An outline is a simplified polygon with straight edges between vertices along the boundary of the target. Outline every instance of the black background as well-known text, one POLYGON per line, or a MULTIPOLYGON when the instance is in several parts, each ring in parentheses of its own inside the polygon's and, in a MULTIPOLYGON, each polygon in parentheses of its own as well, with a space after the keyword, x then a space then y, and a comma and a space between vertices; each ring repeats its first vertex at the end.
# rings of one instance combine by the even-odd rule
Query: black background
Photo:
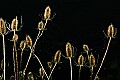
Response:
MULTIPOLYGON (((1 0, 0 3, 0 17, 1 17, 8 22, 11 23, 13 18, 17 17, 18 15, 19 23, 20 26, 20 17, 22 14, 23 20, 23 28, 18 32, 17 33, 19 36, 19 40, 17 45, 19 46, 20 41, 25 39, 26 34, 30 35, 34 42, 38 32, 37 27, 38 23, 42 18, 41 13, 43 16, 45 7, 49 5, 51 7, 52 13, 52 17, 55 13, 56 15, 52 21, 49 21, 47 25, 47 29, 39 40, 36 46, 36 50, 35 54, 38 55, 43 65, 47 71, 48 75, 49 74, 49 70, 47 67, 47 62, 52 60, 52 58, 56 52, 56 51, 60 49, 65 56, 65 46, 67 42, 70 42, 76 49, 77 47, 76 56, 72 59, 76 61, 77 61, 77 59, 80 54, 83 50, 82 49, 82 45, 85 44, 89 45, 89 48, 93 49, 92 51, 96 58, 99 53, 99 63, 97 63, 95 69, 94 74, 95 74, 101 61, 105 51, 107 45, 108 39, 104 36, 103 31, 103 29, 106 33, 107 31, 108 26, 112 23, 117 29, 117 33, 116 38, 113 38, 110 44, 110 46, 105 61, 99 74, 100 80, 118 80, 120 79, 119 58, 120 58, 119 53, 119 46, 120 42, 119 40, 120 35, 119 34, 120 30, 119 25, 120 27, 120 9, 119 2, 115 0, 103 1, 105 0, 51 0, 31 0, 27 1, 23 0, 1 0)), ((65 59, 62 56, 61 62, 62 60, 62 63, 57 65, 57 66, 54 73, 53 74, 53 80, 70 80, 70 74, 69 61, 65 59)), ((9 67, 7 67, 7 71, 6 75, 9 75, 6 77, 13 75, 12 52, 12 44, 14 43, 7 40, 12 38, 13 33, 11 33, 5 36, 6 40, 6 59, 9 64, 9 67)), ((35 58, 32 57, 27 69, 26 74, 30 71, 32 70, 33 74, 38 74, 38 70, 40 66, 35 58)), ((83 69, 81 73, 81 79, 84 80, 89 80, 90 73, 88 68, 87 67, 83 67, 83 69)), ((73 62, 73 80, 77 80, 78 76, 78 68, 80 67, 76 67, 73 62)), ((24 52, 23 57, 23 64, 22 68, 24 69, 27 60, 29 55, 29 50, 24 52)), ((3 57, 2 52, 2 35, 0 38, 1 50, 0 59, 1 61, 3 57)), ((20 54, 20 50, 19 49, 18 54, 20 54)))

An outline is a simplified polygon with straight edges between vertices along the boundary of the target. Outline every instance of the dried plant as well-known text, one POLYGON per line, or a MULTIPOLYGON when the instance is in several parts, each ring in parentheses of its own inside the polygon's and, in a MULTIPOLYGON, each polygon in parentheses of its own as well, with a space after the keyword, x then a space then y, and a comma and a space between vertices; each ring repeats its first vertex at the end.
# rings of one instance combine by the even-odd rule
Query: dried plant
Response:
POLYGON ((27 80, 34 80, 33 73, 31 72, 30 71, 27 75, 27 80))
POLYGON ((41 78, 42 76, 42 80, 44 80, 45 73, 43 69, 44 68, 39 68, 39 73, 41 78))

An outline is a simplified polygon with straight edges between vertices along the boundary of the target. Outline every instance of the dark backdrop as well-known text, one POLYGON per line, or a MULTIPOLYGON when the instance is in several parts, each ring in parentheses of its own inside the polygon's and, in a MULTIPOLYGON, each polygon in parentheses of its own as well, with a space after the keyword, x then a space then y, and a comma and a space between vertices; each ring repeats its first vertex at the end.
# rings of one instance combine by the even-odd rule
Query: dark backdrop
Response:
MULTIPOLYGON (((112 23, 117 29, 117 33, 116 38, 113 38, 108 51, 105 61, 99 74, 100 80, 119 80, 120 78, 119 59, 120 58, 119 53, 119 46, 120 42, 119 40, 120 35, 119 34, 120 30, 119 26, 120 26, 119 20, 120 21, 119 2, 114 0, 105 1, 103 0, 91 0, 39 0, 31 0, 27 1, 23 0, 1 0, 0 3, 0 17, 1 17, 8 22, 11 23, 13 18, 17 17, 18 15, 19 23, 20 26, 20 17, 22 14, 23 20, 23 28, 18 32, 17 33, 19 36, 19 40, 17 44, 19 46, 20 41, 25 39, 25 35, 28 34, 30 35, 34 42, 38 32, 37 27, 38 23, 42 18, 41 14, 43 15, 45 7, 49 5, 50 6, 52 11, 52 15, 56 14, 56 16, 52 20, 48 22, 47 26, 47 29, 39 40, 36 46, 36 50, 35 54, 39 57, 46 69, 48 74, 49 74, 49 70, 47 67, 47 62, 52 60, 52 58, 58 49, 60 49, 65 56, 65 46, 67 42, 70 42, 76 49, 77 47, 76 56, 72 59, 76 61, 81 52, 83 52, 82 47, 83 44, 88 44, 89 48, 93 49, 92 51, 96 58, 99 53, 99 61, 96 65, 94 73, 95 74, 101 61, 105 51, 107 45, 108 39, 104 36, 103 31, 103 30, 107 31, 108 26, 112 23)), ((62 56, 61 62, 62 60, 62 63, 57 65, 55 72, 53 74, 53 80, 69 80, 70 78, 70 74, 69 61, 65 59, 62 56)), ((7 74, 6 72, 7 77, 13 75, 13 71, 12 52, 12 42, 8 40, 12 38, 13 33, 11 33, 5 36, 6 40, 6 60, 8 64, 9 62, 9 66, 7 66, 7 74)), ((40 66, 35 58, 32 57, 29 65, 28 66, 26 73, 28 73, 28 71, 32 71, 34 75, 38 74, 38 70, 40 66)), ((84 80, 89 80, 90 73, 88 68, 87 67, 83 67, 83 69, 81 73, 81 79, 84 80)), ((73 62, 73 80, 77 80, 78 76, 78 66, 77 68, 73 62)), ((27 60, 29 55, 29 50, 24 52, 23 57, 23 64, 22 68, 24 69, 27 60)), ((1 44, 0 48, 1 50, 0 59, 1 61, 3 57, 2 50, 2 35, 0 38, 0 44, 1 44)), ((20 54, 20 50, 19 49, 18 54, 20 54)))

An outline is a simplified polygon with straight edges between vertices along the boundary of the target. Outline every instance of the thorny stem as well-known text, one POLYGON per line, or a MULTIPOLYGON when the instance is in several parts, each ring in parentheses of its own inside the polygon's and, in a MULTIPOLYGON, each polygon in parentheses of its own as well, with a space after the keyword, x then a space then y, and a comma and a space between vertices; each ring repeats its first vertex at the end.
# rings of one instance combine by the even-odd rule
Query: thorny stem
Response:
POLYGON ((48 80, 50 80, 52 74, 57 64, 57 62, 56 62, 50 73, 48 80))
POLYGON ((95 76, 96 78, 102 66, 107 53, 111 40, 111 37, 110 37, 108 42, 107 49, 106 50, 103 58, 99 68, 95 76))
POLYGON ((21 69, 22 63, 22 59, 23 49, 21 52, 20 64, 20 71, 21 69))
MULTIPOLYGON (((34 53, 35 46, 37 42, 42 35, 44 30, 43 29, 41 33, 40 29, 39 32, 35 41, 31 49, 31 51, 27 62, 24 70, 23 69, 23 73, 25 76, 25 71, 26 71, 28 64, 31 58, 33 51, 34 53)), ((47 23, 47 19, 44 25, 44 29, 47 23)))
POLYGON ((71 72, 71 80, 72 80, 72 65, 71 56, 69 59, 70 63, 70 67, 71 71, 70 74, 71 72))
POLYGON ((78 80, 80 80, 80 79, 81 67, 83 66, 79 66, 79 73, 78 80))
POLYGON ((38 55, 33 54, 36 58, 41 66, 48 80, 49 80, 48 77, 48 76, 40 60, 37 56, 38 55))
POLYGON ((3 68, 4 74, 4 80, 5 80, 5 44, 4 35, 2 35, 3 39, 3 50, 4 62, 4 70, 3 68))

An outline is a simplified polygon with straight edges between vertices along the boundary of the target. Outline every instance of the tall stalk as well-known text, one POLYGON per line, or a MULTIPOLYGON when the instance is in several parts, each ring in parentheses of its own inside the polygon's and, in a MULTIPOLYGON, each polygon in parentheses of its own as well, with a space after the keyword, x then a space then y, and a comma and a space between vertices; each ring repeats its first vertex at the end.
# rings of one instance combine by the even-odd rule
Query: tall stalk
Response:
POLYGON ((70 67, 71 73, 70 71, 71 76, 71 80, 72 80, 72 64, 71 57, 69 59, 70 63, 70 67))

